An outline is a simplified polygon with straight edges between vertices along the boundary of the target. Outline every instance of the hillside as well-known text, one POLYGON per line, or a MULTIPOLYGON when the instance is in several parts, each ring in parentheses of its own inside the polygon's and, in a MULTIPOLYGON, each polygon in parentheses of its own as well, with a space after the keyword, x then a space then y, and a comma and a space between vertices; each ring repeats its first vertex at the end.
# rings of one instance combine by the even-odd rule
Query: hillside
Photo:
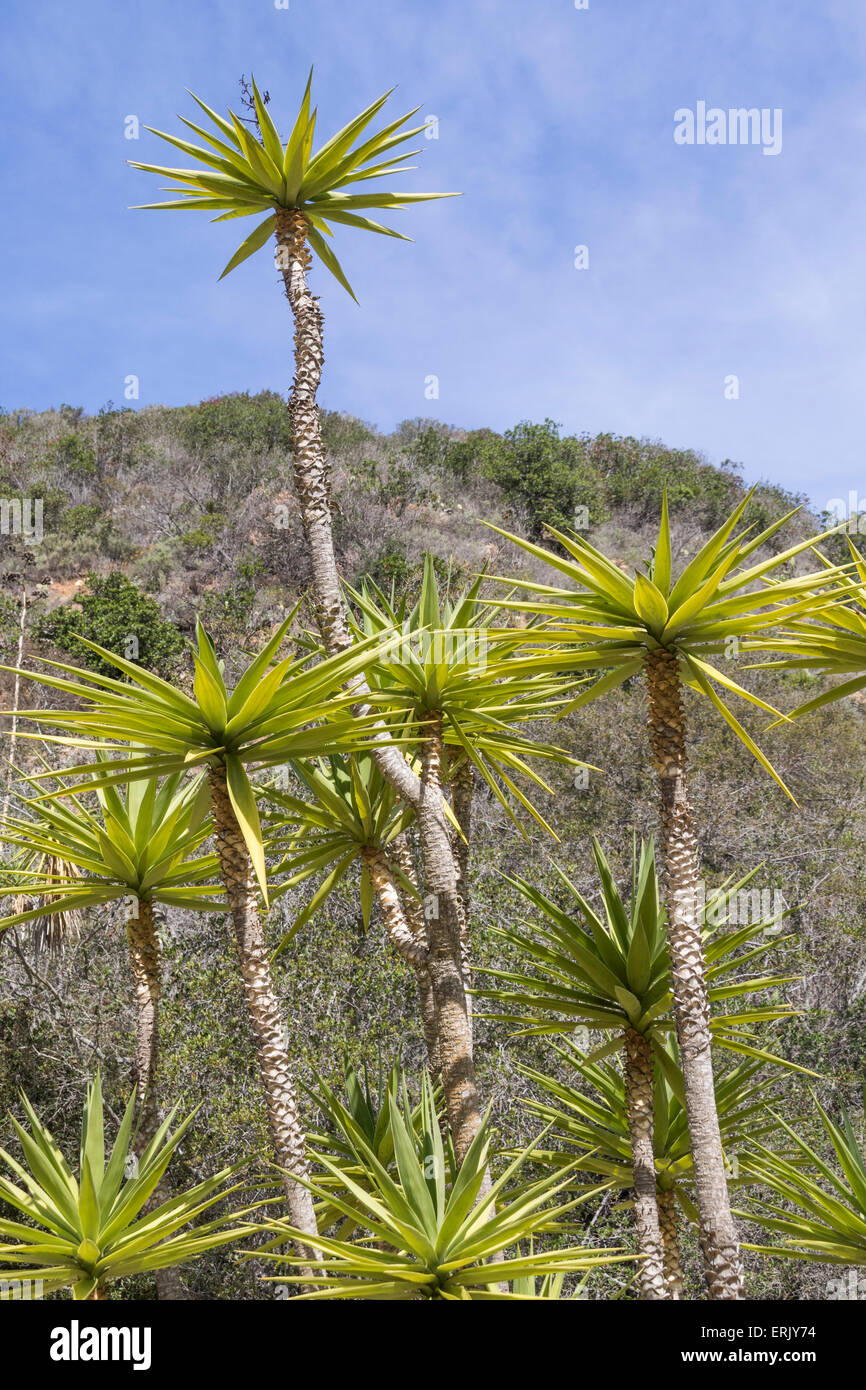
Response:
MULTIPOLYGON (((190 679, 184 643, 200 616, 231 672, 305 593, 310 575, 291 482, 288 415, 279 395, 228 396, 177 409, 15 412, 0 416, 0 500, 7 499, 0 559, 0 660, 16 662, 22 597, 25 593, 24 665, 39 657, 75 662, 77 632, 162 673, 190 679), (23 534, 40 498, 42 535, 23 534)), ((354 587, 366 576, 414 596, 425 552, 432 553, 439 580, 457 590, 484 567, 492 574, 526 574, 520 554, 482 522, 540 539, 545 524, 577 528, 631 573, 653 545, 666 486, 676 555, 693 555, 745 491, 737 466, 712 467, 697 453, 609 435, 562 438, 554 423, 518 423, 503 435, 413 419, 386 435, 352 417, 326 411, 322 425, 332 464, 335 539, 341 574, 354 587)), ((704 701, 692 703, 692 786, 707 886, 756 868, 755 886, 782 895, 792 911, 784 960, 797 979, 785 992, 801 1015, 775 1027, 773 1045, 783 1056, 821 1075, 811 1083, 820 1099, 862 1110, 866 1049, 866 845, 864 713, 857 700, 833 705, 792 727, 765 732, 769 717, 751 707, 737 716, 768 751, 799 804, 788 801, 704 701)), ((476 789, 472 934, 478 968, 510 961, 493 931, 521 913, 502 872, 523 874, 555 893, 554 859, 588 895, 593 891, 591 836, 598 833, 619 879, 629 871, 633 835, 654 833, 656 810, 641 679, 539 733, 600 770, 584 785, 565 767, 549 771, 558 844, 528 825, 523 838, 486 788, 476 789)), ((59 955, 37 950, 27 928, 0 937, 0 1113, 17 1109, 19 1086, 64 1137, 72 1134, 84 1079, 98 1060, 114 1108, 128 1092, 133 1016, 121 912, 101 909, 59 955)), ((164 1090, 185 1109, 204 1103, 182 1162, 191 1177, 265 1145, 265 1127, 229 935, 220 914, 203 920, 170 908, 162 927, 167 963, 162 1019, 164 1090)), ((302 1079, 338 1072, 345 1052, 373 1069, 401 1049, 410 1070, 423 1065, 423 1041, 413 1008, 411 973, 387 952, 380 922, 364 932, 353 886, 335 895, 274 966, 293 1058, 302 1079)), ((517 1065, 556 1061, 541 1039, 514 1041, 507 1026, 479 1020, 476 1042, 481 1083, 505 1145, 528 1140, 536 1127, 517 1101, 531 1090, 517 1065)), ((825 1298, 833 1272, 818 1265, 770 1263, 749 1255, 751 1297, 825 1298)), ((255 1267, 227 1253, 186 1272, 189 1287, 203 1297, 255 1297, 255 1267)), ((808 673, 780 675, 750 670, 743 682, 785 711, 821 688, 808 673)), ((805 1115, 804 1133, 812 1133, 813 1107, 806 1079, 783 1076, 776 1084, 784 1113, 805 1115)), ((765 526, 802 500, 761 483, 746 519, 765 526)), ((631 1239, 614 1195, 594 1221, 597 1243, 631 1239)), ((275 905, 268 925, 274 944, 313 890, 299 889, 275 905)), ((774 542, 780 550, 820 528, 821 519, 803 511, 774 542)), ((13 757, 26 770, 36 766, 34 745, 19 738, 13 757)), ((615 1292, 616 1268, 598 1278, 600 1297, 615 1292)), ((693 1292, 701 1281, 691 1237, 688 1276, 693 1292)), ((14 679, 3 673, 3 708, 14 703, 14 679)), ((16 771, 3 767, 9 796, 21 790, 16 771)), ((131 1281, 126 1297, 149 1296, 146 1282, 131 1281)), ((22 689, 21 705, 46 695, 22 689)))

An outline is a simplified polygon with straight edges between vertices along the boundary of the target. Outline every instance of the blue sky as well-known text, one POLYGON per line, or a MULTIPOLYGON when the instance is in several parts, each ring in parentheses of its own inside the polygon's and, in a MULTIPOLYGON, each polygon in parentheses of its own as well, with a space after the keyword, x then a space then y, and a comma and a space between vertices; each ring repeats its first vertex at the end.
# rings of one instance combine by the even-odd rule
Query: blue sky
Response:
POLYGON ((0 294, 5 322, 0 349, 0 404, 8 408, 122 403, 126 376, 140 378, 140 403, 178 404, 233 390, 288 389, 292 327, 268 252, 259 253, 219 285, 216 278, 245 229, 195 216, 127 211, 132 203, 158 200, 159 180, 129 169, 124 161, 184 163, 151 135, 125 140, 124 117, 178 132, 177 112, 195 117, 187 86, 219 109, 236 104, 238 76, 253 69, 284 134, 313 61, 321 132, 328 133, 395 82, 394 115, 417 104, 440 123, 405 187, 465 190, 466 196, 398 214, 412 245, 342 229, 338 249, 361 304, 356 307, 323 269, 314 274, 326 316, 326 372, 321 401, 389 429, 402 418, 424 414, 467 427, 504 428, 522 418, 553 417, 569 431, 632 433, 743 462, 746 478, 768 477, 822 504, 853 489, 866 498, 864 438, 866 287, 864 274, 866 9, 860 0, 724 0, 591 0, 583 11, 570 0, 313 0, 172 0, 5 0, 0 58, 5 185, 0 233, 0 294), (782 109, 783 145, 775 158, 756 146, 676 145, 674 112, 706 106, 782 109), (589 247, 589 269, 574 268, 575 246, 589 247), (739 378, 739 400, 724 397, 729 375, 739 378), (439 399, 424 397, 429 376, 439 377, 439 399))

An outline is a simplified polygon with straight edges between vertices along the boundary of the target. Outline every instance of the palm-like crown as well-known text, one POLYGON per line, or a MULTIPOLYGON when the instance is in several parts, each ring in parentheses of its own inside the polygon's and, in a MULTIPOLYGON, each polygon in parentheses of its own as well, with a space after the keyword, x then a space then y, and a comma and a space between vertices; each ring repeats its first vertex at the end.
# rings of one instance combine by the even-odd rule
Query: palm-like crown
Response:
POLYGON ((552 795, 553 789, 527 760, 531 758, 599 771, 571 756, 564 749, 516 732, 514 727, 558 715, 576 681, 549 671, 550 652, 518 654, 526 639, 526 630, 493 626, 499 605, 479 598, 483 574, 455 598, 441 592, 431 555, 426 556, 419 600, 410 608, 406 600, 390 599, 369 579, 360 592, 346 585, 346 593, 360 612, 360 618, 349 617, 356 640, 389 642, 388 647, 370 663, 367 672, 373 704, 397 717, 402 710, 407 721, 423 721, 434 711, 442 714, 444 744, 467 757, 522 834, 526 834, 512 807, 515 801, 556 839, 555 831, 513 778, 516 773, 552 795))
POLYGON ((229 111, 227 121, 190 92, 219 134, 215 134, 181 116, 183 123, 205 142, 209 149, 147 126, 149 131, 198 161, 198 168, 173 168, 130 161, 133 167, 171 179, 168 191, 182 193, 180 198, 139 207, 168 210, 197 208, 218 213, 214 222, 269 212, 231 257, 220 279, 264 245, 277 228, 278 209, 300 212, 306 224, 306 238, 315 253, 354 299, 354 293, 326 238, 333 238, 331 222, 406 240, 412 239, 367 217, 368 210, 397 210, 417 202, 459 195, 446 193, 345 192, 346 187, 414 169, 400 162, 420 150, 393 152, 426 127, 404 128, 419 107, 361 141, 362 136, 395 89, 386 92, 313 153, 317 109, 311 110, 312 70, 289 140, 284 144, 254 80, 253 94, 260 135, 258 139, 238 116, 229 111))
MULTIPOLYGON (((156 778, 96 788, 98 809, 89 810, 77 796, 51 800, 35 797, 25 802, 30 818, 9 815, 0 826, 0 843, 15 846, 21 853, 13 870, 14 884, 0 887, 0 900, 25 893, 41 898, 38 905, 0 920, 0 928, 71 913, 131 897, 199 910, 220 910, 223 890, 218 883, 219 863, 216 855, 197 853, 214 830, 208 811, 207 787, 199 776, 185 783, 181 772, 160 781, 156 778)), ((61 777, 55 774, 57 794, 69 790, 61 777)), ((105 754, 97 751, 97 765, 105 762, 105 754)), ((38 790, 39 784, 31 777, 23 779, 38 790)))
MULTIPOLYGON (((605 672, 572 702, 563 713, 594 701, 641 671, 648 654, 662 650, 677 657, 681 679, 713 704, 741 741, 789 796, 787 787, 716 689, 731 693, 778 717, 778 712, 715 665, 709 658, 727 654, 732 639, 747 650, 765 649, 755 640, 806 617, 840 609, 839 598, 855 587, 841 581, 847 566, 830 566, 816 573, 768 581, 821 537, 803 540, 754 564, 745 563, 780 531, 799 509, 792 510, 755 535, 753 524, 737 530, 754 491, 753 487, 675 579, 667 503, 665 498, 656 546, 644 572, 636 571, 633 579, 581 536, 546 528, 565 556, 486 523, 489 527, 565 577, 567 584, 545 584, 496 576, 497 581, 526 590, 526 598, 500 600, 500 606, 533 614, 547 621, 532 628, 530 646, 545 642, 556 644, 549 656, 550 671, 605 672)), ((766 645, 773 650, 782 650, 781 638, 766 645)))
POLYGON ((45 1295, 68 1287, 77 1302, 118 1279, 181 1264, 249 1233, 249 1223, 230 1225, 254 1210, 249 1206, 189 1228, 189 1224, 242 1186, 231 1181, 247 1163, 244 1159, 143 1214, 196 1112, 186 1118, 170 1133, 178 1108, 173 1108, 141 1156, 134 1174, 127 1178, 125 1169, 133 1138, 135 1096, 130 1098, 111 1152, 106 1152, 101 1081, 99 1073, 87 1089, 77 1178, 57 1144, 22 1092, 21 1102, 31 1129, 29 1134, 11 1114, 9 1118, 23 1150, 23 1163, 1 1148, 0 1159, 18 1181, 0 1175, 0 1199, 26 1220, 0 1219, 0 1271, 24 1281, 41 1280, 45 1295))
MULTIPOLYGON (((676 1090, 678 1073, 671 1063, 666 1041, 675 1028, 665 909, 660 894, 652 842, 634 848, 630 901, 620 893, 598 841, 593 846, 604 915, 598 914, 559 867, 553 867, 576 908, 567 911, 523 878, 503 875, 541 916, 510 929, 492 928, 496 935, 518 951, 521 960, 537 971, 485 969, 479 972, 494 982, 476 992, 508 1010, 487 1016, 520 1026, 521 1034, 566 1034, 579 1029, 613 1030, 614 1035, 591 1053, 592 1063, 622 1049, 622 1034, 630 1028, 648 1037, 662 1072, 676 1090)), ((806 1070, 759 1047, 753 1026, 778 1022, 797 1012, 777 997, 763 1004, 753 997, 769 990, 775 992, 796 979, 795 975, 771 973, 746 974, 744 968, 758 963, 787 939, 777 937, 780 922, 790 910, 734 928, 733 910, 740 892, 758 871, 757 867, 734 884, 728 880, 700 909, 710 1002, 727 1010, 715 1012, 709 1027, 715 1042, 728 1051, 795 1070, 806 1070)))

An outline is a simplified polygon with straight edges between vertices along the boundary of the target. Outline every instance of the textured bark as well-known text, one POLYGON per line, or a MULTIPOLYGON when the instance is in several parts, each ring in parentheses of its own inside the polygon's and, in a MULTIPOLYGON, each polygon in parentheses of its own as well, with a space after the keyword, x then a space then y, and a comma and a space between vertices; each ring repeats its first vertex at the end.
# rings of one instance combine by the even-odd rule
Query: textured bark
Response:
MULTIPOLYGON (((435 1000, 430 973, 427 933, 421 900, 406 892, 401 892, 401 896, 405 917, 416 941, 424 946, 425 955, 423 963, 415 967, 416 983, 418 993, 420 1014, 427 1052, 429 1069, 432 1077, 440 1078, 441 1073, 435 1000)), ((405 830, 389 843, 388 852, 391 862, 396 865, 407 880, 420 892, 413 856, 405 830)))
POLYGON ((706 973, 697 908, 698 860, 686 783, 685 729, 678 661, 675 654, 659 648, 647 655, 646 663, 653 756, 661 791, 661 818, 668 925, 676 1029, 680 1052, 694 1167, 700 1238, 709 1298, 716 1300, 734 1300, 745 1298, 737 1232, 730 1208, 714 1089, 706 973))
MULTIPOLYGON (((303 528, 311 561, 313 598, 319 631, 329 656, 352 645, 334 552, 329 465, 321 434, 321 422, 316 398, 323 368, 323 318, 317 297, 311 295, 306 276, 312 259, 306 240, 308 225, 301 211, 279 208, 276 213, 277 256, 294 321, 295 374, 289 403, 295 483, 303 528)), ((371 750, 383 775, 407 803, 417 807, 421 794, 420 780, 396 747, 375 743, 371 750)), ((358 714, 372 712, 362 702, 370 692, 363 674, 351 683, 359 698, 358 714)), ((443 833, 447 833, 447 822, 442 814, 443 833)))
POLYGON ((152 902, 140 900, 126 925, 136 1000, 135 1073, 137 1122, 136 1150, 140 1156, 152 1140, 159 1126, 157 1090, 158 1044, 158 1009, 161 984, 160 948, 154 925, 152 902))
MULTIPOLYGON (((278 261, 294 320, 295 373, 290 404, 295 483, 312 570, 312 584, 317 623, 328 654, 347 649, 351 641, 334 554, 329 473, 316 398, 324 360, 321 310, 306 281, 311 255, 306 240, 308 225, 302 213, 291 209, 276 210, 278 261)), ((438 752, 435 784, 418 778, 397 748, 373 741, 371 751, 383 775, 402 799, 415 809, 420 831, 426 889, 439 910, 430 935, 430 980, 436 999, 437 1033, 451 1129, 459 1158, 468 1148, 481 1121, 460 957, 461 910, 457 872, 442 797, 438 752)), ((358 676, 351 687, 358 697, 357 713, 369 713, 363 699, 371 693, 364 677, 358 676)))
MULTIPOLYGON (((136 1001, 135 1072, 136 1100, 136 1128, 135 1153, 140 1160, 156 1134, 160 1124, 158 1082, 159 1043, 158 1038, 158 1013, 161 984, 160 946, 155 927, 152 902, 139 900, 127 924, 127 934, 136 1001)), ((156 1279, 158 1299, 162 1301, 183 1301, 189 1297, 177 1269, 157 1270, 156 1279)), ((170 1186, 163 1175, 145 1209, 149 1211, 170 1200, 172 1195, 170 1186)))
POLYGON ((361 852, 363 861, 367 868, 374 891, 382 913, 389 939, 397 951, 406 962, 414 967, 425 962, 428 954, 426 944, 416 939, 407 922, 396 882, 383 849, 373 846, 365 846, 361 852))
POLYGON ((268 952, 258 912, 252 864, 228 795, 225 770, 216 766, 209 774, 217 847, 224 886, 233 923, 247 1009, 254 1040, 276 1162, 286 1171, 282 1176, 291 1224, 305 1232, 316 1233, 312 1196, 291 1174, 308 1175, 305 1135, 300 1118, 294 1084, 283 1036, 283 1024, 272 983, 268 952))
MULTIPOLYGON (((452 768, 451 777, 452 810, 463 834, 453 836, 455 857, 458 871, 458 890, 462 911, 462 924, 461 937, 464 985, 466 990, 471 989, 470 883, 470 866, 472 823, 472 810, 475 785, 475 772, 471 761, 460 750, 450 749, 449 756, 452 768)), ((467 994, 467 1004, 471 1019, 472 1011, 472 998, 467 994)))
POLYGON ((475 1077, 471 1027, 463 981, 462 946, 462 922, 455 861, 449 837, 441 845, 430 831, 440 812, 442 798, 441 763, 443 750, 442 717, 439 712, 426 715, 421 746, 422 776, 422 799, 417 813, 424 860, 424 875, 428 893, 426 914, 430 949, 429 963, 436 1005, 441 1073, 449 1124, 458 1162, 464 1158, 481 1123, 480 1103, 475 1077))
POLYGON ((657 1195, 658 1207, 664 1247, 664 1271, 670 1299, 681 1300, 683 1293, 683 1273, 679 1235, 679 1225, 676 1199, 672 1189, 659 1189, 657 1195))
POLYGON ((630 1028, 625 1033, 624 1081, 627 1116, 633 1159, 635 1201, 634 1202, 639 1254, 645 1257, 638 1274, 641 1300, 666 1300, 668 1294, 663 1265, 664 1255, 656 1193, 654 1145, 654 1064, 651 1044, 645 1036, 630 1028))

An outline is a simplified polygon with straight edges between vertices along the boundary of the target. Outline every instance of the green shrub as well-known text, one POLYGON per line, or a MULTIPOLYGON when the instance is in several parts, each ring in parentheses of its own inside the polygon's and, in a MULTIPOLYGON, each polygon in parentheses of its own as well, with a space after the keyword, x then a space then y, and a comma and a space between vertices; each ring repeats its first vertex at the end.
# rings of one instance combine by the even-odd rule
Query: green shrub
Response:
POLYGON ((387 590, 393 584, 397 593, 404 591, 411 575, 411 567, 403 549, 397 540, 391 537, 383 545, 364 571, 355 578, 355 585, 359 584, 367 575, 387 590))
POLYGON ((708 525, 718 525, 742 493, 742 483, 735 473, 739 466, 727 460, 717 470, 693 451, 670 449, 652 441, 601 433, 593 438, 585 437, 583 442, 587 457, 602 479, 611 505, 636 507, 642 516, 657 517, 660 512, 663 494, 666 488, 669 508, 675 511, 691 505, 708 525))
POLYGON ((466 439, 447 441, 443 450, 442 465, 445 470, 464 483, 474 476, 492 477, 496 467, 496 460, 501 457, 504 447, 502 437, 490 429, 481 429, 470 432, 466 439))
POLYGON ((235 393, 203 400, 198 406, 186 407, 178 413, 176 428, 181 439, 192 451, 206 453, 215 446, 237 444, 258 452, 290 449, 291 439, 290 420, 287 405, 279 393, 264 391, 257 394, 235 393))
POLYGON ((592 462, 588 460, 583 442, 575 437, 560 438, 558 424, 547 418, 542 425, 525 420, 506 432, 500 444, 487 440, 481 453, 481 473, 503 488, 509 500, 522 506, 528 511, 532 532, 541 534, 545 525, 566 529, 597 525, 607 517, 608 511, 604 484, 592 462))
POLYGON ((404 448, 404 455, 416 469, 441 470, 447 466, 446 461, 449 455, 452 442, 447 432, 437 422, 404 422, 398 432, 406 441, 404 448), (419 426, 416 433, 412 435, 408 427, 411 424, 419 426))
POLYGON ((350 452, 355 449, 366 445, 375 438, 375 431, 361 420, 344 412, 320 410, 323 444, 328 453, 342 455, 350 452))
POLYGON ((164 676, 171 674, 185 643, 175 625, 163 619, 157 602, 145 594, 122 573, 115 571, 104 577, 93 574, 87 576, 87 590, 82 592, 77 601, 78 606, 60 608, 38 619, 34 626, 34 636, 39 640, 49 642, 73 657, 75 664, 82 664, 102 674, 117 676, 117 670, 77 640, 81 636, 121 656, 134 659, 148 669, 164 676))
POLYGON ((65 534, 77 535, 88 534, 96 539, 101 532, 111 528, 111 520, 98 504, 82 504, 66 508, 59 519, 59 529, 65 534))
POLYGON ((93 477, 97 471, 97 458, 94 450, 78 433, 69 432, 60 436, 49 449, 49 459, 52 466, 75 477, 82 478, 93 477))

